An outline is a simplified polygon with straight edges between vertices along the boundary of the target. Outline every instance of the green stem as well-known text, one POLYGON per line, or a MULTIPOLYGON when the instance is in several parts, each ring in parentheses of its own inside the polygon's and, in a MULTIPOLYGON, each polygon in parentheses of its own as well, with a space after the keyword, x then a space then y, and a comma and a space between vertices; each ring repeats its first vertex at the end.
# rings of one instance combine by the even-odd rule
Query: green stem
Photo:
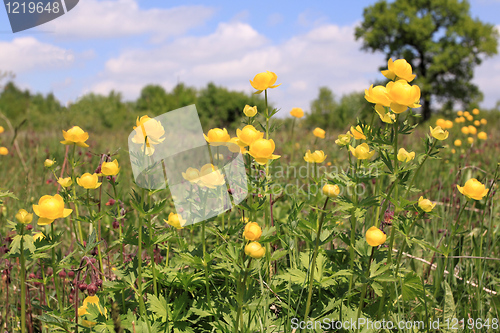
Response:
MULTIPOLYGON (((142 226, 144 217, 142 213, 139 219, 138 236, 138 252, 137 256, 138 260, 138 278, 137 282, 138 286, 138 292, 139 303, 141 318, 146 321, 149 333, 151 333, 149 321, 146 317, 146 313, 144 301, 143 297, 142 280, 142 226)), ((145 191, 143 188, 142 193, 142 203, 144 208, 145 198, 145 191)))
MULTIPOLYGON (((154 295, 158 298, 157 280, 156 267, 154 252, 153 235, 154 231, 150 215, 148 215, 147 220, 148 228, 150 243, 148 249, 149 254, 151 259, 153 278, 153 287, 154 295)), ((150 204, 151 198, 151 196, 148 196, 148 200, 150 204)))
POLYGON ((73 182, 72 186, 73 198, 73 204, 74 204, 77 223, 80 238, 80 242, 83 244, 84 241, 82 229, 80 220, 79 219, 79 212, 77 203, 76 188, 75 167, 75 162, 76 144, 74 144, 73 147, 72 157, 71 161, 71 165, 72 169, 71 178, 73 182))
MULTIPOLYGON (((57 262, 55 256, 55 247, 53 247, 51 253, 52 251, 52 260, 53 276, 56 294, 56 298, 57 296, 59 310, 62 312, 63 310, 63 306, 61 296, 59 290, 59 283, 57 273, 57 262)), ((55 234, 54 225, 55 224, 51 223, 52 241, 53 243, 55 240, 55 234)))
MULTIPOLYGON (((402 259, 402 255, 406 247, 407 242, 405 240, 401 246, 400 250, 398 251, 398 255, 396 261, 396 267, 395 274, 393 274, 397 277, 400 265, 401 259, 402 259)), ((412 229, 416 222, 421 216, 421 214, 419 213, 412 222, 412 223, 408 229, 407 234, 406 236, 408 237, 412 229)))
POLYGON ((354 206, 351 210, 351 218, 350 216, 351 224, 350 247, 349 246, 350 258, 350 267, 351 273, 349 280, 348 303, 350 302, 351 295, 354 279, 354 272, 353 274, 354 267, 354 263, 355 249, 354 251, 355 242, 356 228, 357 220, 355 216, 355 211, 357 207, 358 201, 357 188, 358 182, 357 173, 357 169, 355 167, 354 172, 356 180, 355 182, 353 198, 354 206))
POLYGON ((325 215, 325 210, 327 206, 329 198, 327 197, 324 204, 321 214, 319 218, 319 223, 316 235, 316 239, 315 246, 311 263, 311 267, 309 277, 308 298, 307 296, 306 308, 304 318, 304 322, 306 322, 309 314, 312 296, 313 290, 314 276, 316 268, 316 261, 319 250, 320 237, 325 215))
POLYGON ((205 235, 206 221, 202 221, 202 238, 203 258, 203 264, 205 272, 205 286, 206 292, 207 302, 210 308, 211 308, 211 301, 209 285, 209 274, 207 258, 206 245, 206 239, 205 235))
MULTIPOLYGON (((364 301, 366 294, 368 282, 367 282, 363 284, 360 301, 357 313, 356 322, 359 319, 364 305, 364 301)), ((375 247, 372 247, 372 249, 368 265, 365 276, 367 279, 367 281, 370 276, 370 269, 374 254, 375 250, 375 247)))
POLYGON ((21 293, 21 332, 24 333, 26 332, 26 281, 25 283, 26 276, 26 272, 24 252, 24 226, 22 226, 21 229, 20 253, 20 263, 21 293))
POLYGON ((405 198, 407 198, 412 186, 422 167, 428 158, 435 147, 437 143, 438 139, 434 139, 434 141, 430 149, 424 158, 415 172, 408 186, 405 194, 405 198))
POLYGON ((242 314, 244 296, 246 289, 246 283, 248 272, 249 269, 252 261, 252 258, 250 258, 244 272, 244 277, 242 282, 241 283, 241 279, 239 279, 237 289, 237 299, 238 307, 235 326, 235 333, 239 333, 239 326, 241 323, 241 327, 243 327, 243 312, 242 314))

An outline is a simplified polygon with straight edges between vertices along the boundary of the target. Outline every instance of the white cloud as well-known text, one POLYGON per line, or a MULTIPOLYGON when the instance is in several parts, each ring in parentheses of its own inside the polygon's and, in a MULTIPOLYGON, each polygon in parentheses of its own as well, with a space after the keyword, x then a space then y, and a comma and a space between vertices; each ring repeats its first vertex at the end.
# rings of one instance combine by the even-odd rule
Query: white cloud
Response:
MULTIPOLYGON (((485 107, 490 108, 495 106, 498 100, 500 102, 500 96, 498 92, 498 87, 500 87, 500 76, 495 74, 500 72, 500 44, 497 48, 498 54, 491 58, 484 60, 481 65, 477 68, 473 82, 478 85, 479 89, 484 95, 484 99, 482 103, 485 107)), ((500 33, 500 25, 497 25, 496 28, 500 33)))
POLYGON ((42 29, 54 31, 57 37, 75 39, 87 38, 91 39, 124 37, 143 34, 151 34, 153 41, 160 42, 169 37, 183 34, 191 28, 202 25, 213 13, 213 9, 203 6, 183 6, 166 9, 141 9, 136 0, 107 0, 103 1, 91 0, 79 1, 77 6, 65 15, 45 24, 42 29))
POLYGON ((247 24, 239 22, 220 23, 215 32, 201 37, 182 37, 152 50, 137 49, 124 51, 120 56, 107 61, 105 69, 101 74, 102 80, 88 89, 101 93, 107 93, 112 89, 124 92, 125 98, 136 99, 145 83, 160 83, 168 89, 174 86, 178 81, 201 88, 211 81, 234 90, 253 92, 248 80, 258 73, 267 70, 275 71, 278 76, 278 83, 284 83, 280 87, 269 92, 270 100, 278 107, 283 108, 282 115, 296 105, 308 110, 310 101, 316 97, 319 86, 329 86, 338 95, 364 89, 377 77, 378 66, 383 62, 383 56, 364 53, 360 51, 360 45, 353 37, 354 26, 339 26, 331 24, 325 24, 312 29, 308 33, 291 38, 282 43, 274 45, 264 36, 247 24))
POLYGON ((0 54, 0 63, 2 67, 10 70, 16 73, 23 73, 28 72, 67 68, 74 63, 75 57, 74 52, 47 43, 43 43, 32 37, 21 37, 16 38, 11 41, 0 41, 0 48, 2 51, 0 54))

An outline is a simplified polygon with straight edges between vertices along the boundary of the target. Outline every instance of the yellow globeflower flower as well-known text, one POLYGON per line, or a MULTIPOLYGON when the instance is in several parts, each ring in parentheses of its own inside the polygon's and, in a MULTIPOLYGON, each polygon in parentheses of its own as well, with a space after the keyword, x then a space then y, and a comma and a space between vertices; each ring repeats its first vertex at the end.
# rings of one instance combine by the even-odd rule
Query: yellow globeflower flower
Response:
POLYGON ((486 196, 489 190, 485 188, 485 184, 480 183, 477 179, 473 178, 467 181, 463 187, 457 186, 458 189, 462 194, 471 199, 477 200, 481 200, 484 196, 486 196))
POLYGON ((255 222, 250 222, 245 225, 245 226, 243 234, 246 240, 252 241, 256 241, 260 238, 262 234, 262 230, 260 226, 255 222))
POLYGON ((473 144, 474 142, 474 138, 472 137, 468 137, 467 140, 469 144, 473 144))
POLYGON ((66 188, 67 187, 71 186, 72 185, 72 181, 71 177, 66 177, 68 178, 59 178, 57 181, 61 186, 66 188))
POLYGON ((430 127, 430 132, 431 136, 441 141, 446 139, 448 137, 449 133, 449 132, 442 129, 441 127, 437 126, 433 129, 434 128, 430 127))
POLYGON ((46 159, 44 162, 44 166, 47 168, 48 168, 52 167, 55 163, 55 161, 50 159, 46 159))
POLYGON ((223 145, 224 142, 229 142, 231 138, 226 129, 226 128, 222 129, 218 128, 215 128, 208 131, 207 135, 203 134, 207 142, 211 145, 216 146, 223 145))
POLYGON ((257 242, 251 242, 246 245, 244 250, 246 254, 255 259, 259 259, 263 257, 265 254, 265 248, 261 246, 261 244, 257 242))
POLYGON ((224 176, 217 167, 210 164, 205 164, 200 170, 199 184, 206 187, 213 189, 217 187, 225 184, 225 180, 224 176))
POLYGON ((325 131, 322 129, 318 127, 313 130, 313 135, 319 138, 324 139, 325 137, 325 131))
POLYGON ((9 152, 7 148, 5 147, 0 147, 0 155, 7 155, 9 152))
POLYGON ((474 116, 470 115, 466 117, 468 121, 473 121, 473 117, 474 116))
POLYGON ((15 216, 18 222, 24 224, 30 224, 33 218, 33 214, 29 213, 24 209, 20 209, 16 215, 15 216))
POLYGON ((171 212, 168 217, 168 220, 163 219, 165 220, 163 221, 179 230, 182 229, 186 222, 186 220, 184 220, 180 214, 175 214, 171 212))
POLYGON ((330 198, 336 198, 340 193, 340 189, 338 185, 326 184, 325 184, 322 189, 323 194, 330 198))
POLYGON ((472 110, 473 115, 477 115, 481 112, 476 108, 472 110))
POLYGON ((354 148, 351 146, 349 146, 349 148, 351 152, 356 158, 361 159, 369 159, 374 155, 375 151, 372 151, 370 152, 368 144, 364 143, 363 143, 354 148))
POLYGON ((273 154, 275 150, 275 142, 271 139, 269 140, 261 138, 262 139, 258 139, 251 144, 247 153, 253 157, 254 157, 255 161, 261 165, 265 165, 270 159, 277 159, 281 156, 273 154))
POLYGON ((304 157, 304 160, 309 163, 323 163, 326 158, 327 157, 322 150, 317 150, 312 153, 310 152, 312 151, 308 150, 307 151, 304 157))
POLYGON ((190 167, 185 171, 187 172, 182 172, 182 177, 190 182, 195 183, 197 183, 199 180, 200 175, 199 174, 199 170, 195 168, 190 167))
POLYGON ((393 80, 396 78, 405 80, 410 83, 415 77, 416 75, 412 74, 412 68, 410 64, 404 59, 398 59, 394 62, 391 57, 388 61, 388 69, 380 72, 388 79, 393 80))
POLYGON ((228 148, 232 153, 236 153, 241 152, 243 155, 246 151, 245 147, 240 146, 240 141, 238 137, 233 137, 224 145, 228 147, 228 148))
POLYGON ((89 139, 89 134, 82 129, 78 126, 73 126, 72 128, 67 131, 61 131, 63 132, 63 136, 65 140, 60 142, 66 145, 70 145, 75 144, 80 147, 90 147, 84 142, 89 139))
POLYGON ((472 126, 474 125, 470 125, 468 126, 469 132, 470 134, 475 135, 477 134, 477 130, 476 127, 472 126))
POLYGON ((58 194, 53 196, 47 195, 42 196, 39 201, 37 205, 33 205, 33 210, 36 215, 39 216, 38 225, 47 225, 52 223, 56 219, 60 218, 64 218, 70 215, 73 209, 68 209, 64 208, 64 201, 62 197, 58 194))
POLYGON ((386 107, 390 107, 391 101, 388 95, 387 88, 383 86, 375 86, 374 88, 372 84, 369 88, 370 89, 365 89, 365 98, 368 102, 376 104, 379 104, 386 107))
MULTIPOLYGON (((359 125, 354 128, 355 127, 351 126, 350 131, 350 132, 355 139, 360 140, 366 140, 366 136, 363 133, 363 131, 360 125, 359 125)), ((365 129, 369 130, 369 126, 366 126, 365 129)))
POLYGON ((467 126, 463 126, 465 127, 462 127, 461 131, 464 135, 468 135, 469 133, 469 128, 467 126))
POLYGON ((450 120, 445 120, 445 124, 444 122, 445 127, 443 128, 450 129, 453 127, 453 122, 450 120))
POLYGON ((81 177, 77 178, 77 184, 86 189, 97 189, 102 183, 98 183, 98 175, 96 174, 84 173, 81 177))
POLYGON ((3 126, 0 126, 0 134, 4 132, 5 130, 3 126))
POLYGON ((253 88, 257 90, 256 94, 260 93, 265 90, 271 88, 275 88, 282 84, 275 85, 277 79, 277 75, 273 72, 267 71, 255 75, 254 80, 250 80, 250 82, 253 88))
POLYGON ((463 111, 459 111, 458 110, 457 115, 461 117, 462 115, 463 117, 463 111))
POLYGON ((45 238, 44 234, 41 232, 39 232, 35 234, 34 233, 33 238, 35 242, 40 241, 45 238))
POLYGON ((454 141, 454 145, 458 147, 460 147, 462 145, 462 141, 458 139, 454 141))
POLYGON ((101 166, 101 173, 107 176, 112 176, 117 175, 120 170, 120 168, 118 164, 118 162, 115 158, 115 160, 111 162, 103 162, 101 166))
POLYGON ((486 133, 482 131, 483 132, 479 132, 477 136, 479 138, 477 139, 483 140, 487 140, 487 133, 486 133))
POLYGON ((442 128, 446 128, 446 120, 441 118, 440 118, 436 120, 436 126, 440 126, 442 128))
POLYGON ((340 146, 345 146, 349 144, 351 140, 352 136, 349 131, 345 134, 342 134, 338 135, 338 139, 336 140, 335 141, 336 144, 340 146))
POLYGON ((435 202, 434 204, 428 199, 424 199, 423 196, 421 196, 418 201, 418 205, 423 211, 428 212, 432 211, 436 204, 435 202))
MULTIPOLYGON (((87 310, 88 308, 88 304, 92 304, 98 307, 100 313, 106 317, 107 319, 107 312, 106 308, 101 307, 99 302, 99 298, 95 295, 91 296, 88 296, 84 299, 83 304, 83 306, 78 308, 78 315, 81 316, 88 314, 89 314, 87 310)), ((86 323, 90 323, 94 324, 96 323, 88 322, 86 323)))
POLYGON ((487 120, 483 118, 483 119, 480 120, 481 124, 486 125, 487 124, 487 120))
POLYGON ((405 150, 407 149, 401 148, 400 148, 397 155, 397 159, 402 162, 408 162, 414 159, 415 155, 415 152, 409 152, 405 150))
POLYGON ((474 126, 479 127, 481 124, 482 123, 478 120, 475 120, 474 122, 474 126))
POLYGON ((377 104, 375 107, 375 111, 376 111, 380 118, 383 122, 391 124, 395 122, 395 114, 391 113, 390 111, 386 111, 386 110, 381 104, 377 104))
POLYGON ((134 137, 130 140, 134 143, 142 145, 141 151, 145 151, 146 155, 151 156, 154 152, 154 145, 162 143, 165 139, 163 136, 165 135, 165 131, 163 125, 157 120, 153 119, 146 115, 136 119, 136 126, 133 128, 135 132, 134 137))
POLYGON ((466 110, 463 114, 464 118, 465 116, 466 118, 471 116, 469 112, 467 111, 466 110))
POLYGON ((248 105, 245 105, 244 110, 243 109, 244 114, 248 117, 254 117, 257 113, 257 106, 254 106, 252 107, 248 105))
POLYGON ((455 154, 456 152, 456 150, 455 149, 451 149, 452 154, 455 154))
POLYGON ((237 136, 239 140, 238 144, 242 147, 245 147, 250 145, 257 140, 263 138, 264 134, 264 133, 257 130, 254 126, 250 125, 246 125, 243 129, 237 129, 236 132, 237 136))
POLYGON ((296 118, 302 118, 304 115, 304 111, 300 108, 294 107, 296 108, 292 108, 291 112, 290 110, 290 115, 296 118))
POLYGON ((370 246, 375 247, 381 245, 385 242, 387 237, 385 233, 381 230, 375 226, 371 226, 366 232, 365 237, 367 242, 370 246))
POLYGON ((399 114, 407 110, 408 107, 413 108, 418 108, 422 106, 419 104, 420 98, 420 88, 416 85, 410 86, 407 81, 403 80, 399 80, 395 82, 393 81, 388 83, 386 87, 388 92, 388 95, 391 100, 390 108, 394 113, 399 114))

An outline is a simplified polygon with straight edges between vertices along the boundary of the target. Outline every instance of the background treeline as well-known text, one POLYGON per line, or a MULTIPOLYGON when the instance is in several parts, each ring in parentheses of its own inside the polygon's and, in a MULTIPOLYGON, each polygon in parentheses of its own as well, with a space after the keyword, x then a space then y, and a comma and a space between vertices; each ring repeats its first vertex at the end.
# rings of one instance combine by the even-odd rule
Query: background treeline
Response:
MULTIPOLYGON (((152 117, 191 104, 196 104, 204 130, 216 127, 224 127, 234 130, 236 125, 241 123, 242 109, 247 104, 257 106, 260 113, 266 108, 262 96, 229 90, 211 83, 199 90, 181 83, 169 91, 158 85, 145 85, 136 101, 124 101, 120 93, 112 91, 107 96, 90 93, 83 96, 74 103, 64 106, 50 93, 46 95, 32 93, 28 90, 21 90, 12 81, 4 84, 0 97, 0 111, 7 116, 14 126, 23 123, 23 129, 38 131, 50 130, 54 128, 68 128, 76 124, 84 128, 91 128, 94 133, 110 130, 118 131, 122 129, 128 132, 132 123, 131 119, 147 114, 152 117)), ((318 126, 327 130, 344 130, 358 118, 370 120, 374 112, 372 105, 366 102, 363 92, 355 92, 338 97, 327 87, 320 87, 317 98, 307 106, 300 106, 307 112, 300 127, 311 129, 318 126)), ((496 107, 485 114, 489 121, 495 121, 500 115, 500 101, 496 107)), ((449 119, 453 119, 452 111, 444 107, 439 113, 449 119)), ((287 128, 292 124, 289 117, 284 119, 283 125, 287 128)), ((284 110, 280 113, 288 116, 289 110, 284 110)))

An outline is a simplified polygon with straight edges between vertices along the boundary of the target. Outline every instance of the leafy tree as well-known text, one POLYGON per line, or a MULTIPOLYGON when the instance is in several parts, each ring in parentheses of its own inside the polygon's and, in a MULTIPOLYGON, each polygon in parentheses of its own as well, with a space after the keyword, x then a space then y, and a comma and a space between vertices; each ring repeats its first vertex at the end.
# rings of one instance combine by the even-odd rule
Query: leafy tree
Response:
POLYGON ((424 121, 429 118, 432 110, 431 102, 436 101, 453 105, 457 100, 465 106, 482 98, 479 88, 471 82, 474 67, 480 64, 485 57, 496 54, 498 33, 493 25, 484 23, 471 17, 469 3, 465 0, 396 0, 389 3, 383 0, 365 8, 361 25, 356 28, 355 37, 363 40, 362 49, 374 52, 379 51, 384 52, 387 58, 404 58, 412 65, 417 76, 415 83, 420 86, 422 94, 421 102, 424 121))

